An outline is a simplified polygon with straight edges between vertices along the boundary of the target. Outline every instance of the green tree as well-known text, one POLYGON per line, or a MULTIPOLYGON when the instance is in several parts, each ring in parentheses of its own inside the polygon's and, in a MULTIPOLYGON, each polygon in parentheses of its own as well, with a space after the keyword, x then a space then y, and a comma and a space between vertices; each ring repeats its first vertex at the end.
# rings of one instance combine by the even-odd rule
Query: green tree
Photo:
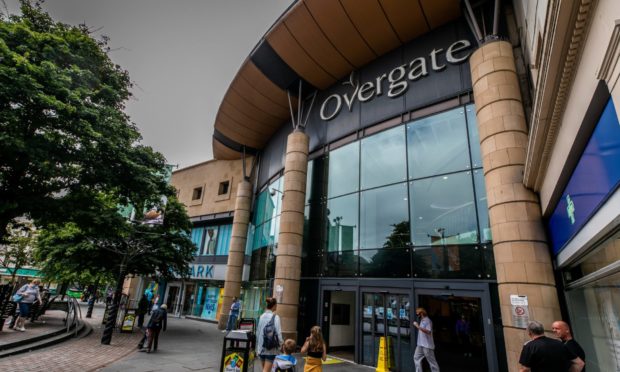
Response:
POLYGON ((77 280, 76 273, 95 272, 118 276, 115 298, 109 314, 109 320, 102 338, 102 343, 109 344, 118 308, 123 283, 127 274, 144 275, 156 275, 170 280, 176 276, 186 276, 189 271, 189 263, 195 248, 189 237, 191 226, 183 205, 179 203, 173 195, 172 189, 167 188, 167 203, 146 202, 138 204, 157 208, 164 216, 162 223, 149 225, 138 221, 128 221, 118 212, 120 199, 109 194, 90 195, 88 206, 70 214, 68 220, 60 224, 51 224, 41 232, 36 255, 46 276, 60 280, 77 280))
POLYGON ((38 232, 36 228, 32 222, 27 220, 21 220, 8 223, 6 237, 4 244, 0 244, 0 265, 11 269, 11 282, 14 283, 17 272, 21 267, 34 264, 33 256, 35 248, 37 244, 38 232))
POLYGON ((93 38, 86 26, 72 26, 55 22, 37 3, 21 0, 21 15, 0 15, 0 201, 0 241, 5 236, 6 226, 17 217, 28 216, 39 226, 62 222, 70 208, 83 208, 81 204, 76 205, 72 194, 86 195, 101 192, 111 192, 126 204, 138 198, 134 192, 155 194, 165 186, 165 180, 158 173, 165 165, 165 157, 140 143, 141 136, 124 111, 124 103, 129 97, 131 84, 128 73, 108 58, 106 40, 98 41, 93 38))

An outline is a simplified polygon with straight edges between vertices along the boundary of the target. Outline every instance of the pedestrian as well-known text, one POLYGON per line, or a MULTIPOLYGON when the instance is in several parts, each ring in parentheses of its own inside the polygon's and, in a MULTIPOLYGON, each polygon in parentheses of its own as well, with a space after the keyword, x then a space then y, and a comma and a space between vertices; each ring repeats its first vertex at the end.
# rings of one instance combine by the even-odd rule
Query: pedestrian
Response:
POLYGON ((455 327, 455 331, 457 338, 458 343, 461 347, 465 357, 472 357, 471 349, 470 336, 470 324, 467 320, 463 313, 457 321, 455 327))
POLYGON ((527 330, 530 340, 524 345, 519 359, 520 367, 520 372, 581 372, 585 364, 579 357, 574 354, 559 341, 546 337, 544 333, 544 327, 539 321, 530 321, 527 326, 527 330))
POLYGON ((112 303, 113 295, 113 291, 112 289, 108 289, 106 295, 106 305, 110 305, 112 303))
POLYGON ((40 294, 39 288, 40 280, 35 278, 32 282, 23 286, 17 291, 15 295, 21 297, 18 301, 19 311, 19 315, 16 320, 16 323, 14 329, 20 331, 25 331, 24 325, 25 321, 28 317, 32 306, 35 301, 39 301, 42 305, 42 300, 40 294))
POLYGON ((417 345, 414 354, 415 372, 422 372, 422 359, 426 358, 426 359, 430 366, 432 372, 439 372, 440 370, 434 354, 435 347, 433 337, 433 327, 432 322, 424 308, 420 307, 416 309, 416 317, 420 320, 419 324, 416 320, 411 324, 418 329, 417 345))
POLYGON ((573 339, 570 327, 567 322, 561 321, 556 321, 552 323, 552 330, 557 337, 561 339, 566 348, 567 348, 574 354, 580 358, 584 363, 584 367, 582 370, 582 372, 586 371, 585 365, 586 359, 585 353, 582 347, 573 339))
POLYGON ((147 347, 140 350, 145 352, 150 353, 152 348, 153 352, 157 351, 158 345, 158 339, 160 331, 163 330, 165 333, 167 326, 167 305, 163 304, 156 310, 152 311, 151 316, 147 325, 147 347))
POLYGON ((277 300, 274 298, 266 298, 266 304, 267 310, 260 316, 257 328, 256 352, 260 359, 262 364, 262 372, 270 372, 275 358, 278 354, 282 343, 282 338, 280 317, 274 313, 277 309, 277 300))
POLYGON ((229 312, 229 316, 226 328, 223 332, 227 332, 236 329, 236 324, 238 316, 239 316, 240 308, 241 307, 237 297, 233 297, 231 307, 229 312))
POLYGON ((144 319, 149 307, 149 302, 146 295, 144 293, 142 297, 139 301, 138 306, 136 313, 138 317, 138 327, 141 328, 143 327, 144 319))
POLYGON ((307 353, 306 362, 304 368, 304 372, 322 372, 322 362, 326 360, 327 354, 326 355, 327 347, 324 341, 320 326, 313 326, 310 331, 310 336, 306 338, 306 339, 300 353, 307 353))
POLYGON ((271 372, 285 372, 283 371, 291 372, 295 372, 297 362, 296 358, 291 354, 295 352, 297 346, 295 341, 291 339, 287 339, 284 343, 282 348, 283 354, 276 356, 272 367, 271 372))

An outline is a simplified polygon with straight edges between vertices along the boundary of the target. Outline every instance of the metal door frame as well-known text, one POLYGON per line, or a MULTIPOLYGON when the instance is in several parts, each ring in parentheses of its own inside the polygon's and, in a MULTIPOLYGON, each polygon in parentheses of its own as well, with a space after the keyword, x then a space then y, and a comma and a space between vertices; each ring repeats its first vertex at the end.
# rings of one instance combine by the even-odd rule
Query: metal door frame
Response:
POLYGON ((445 283, 427 282, 414 282, 414 295, 413 299, 417 309, 419 302, 418 295, 448 295, 480 298, 481 304, 487 359, 487 363, 489 372, 499 372, 498 366, 497 351, 495 343, 495 334, 493 324, 493 317, 489 289, 487 283, 468 283, 464 282, 456 283, 452 283, 447 287, 445 283))

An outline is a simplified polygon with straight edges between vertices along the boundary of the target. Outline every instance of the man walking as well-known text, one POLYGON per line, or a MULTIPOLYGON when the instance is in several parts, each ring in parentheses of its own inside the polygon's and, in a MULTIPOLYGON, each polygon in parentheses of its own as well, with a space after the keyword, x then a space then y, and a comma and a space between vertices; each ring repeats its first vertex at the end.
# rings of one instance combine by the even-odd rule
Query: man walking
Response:
MULTIPOLYGON (((561 339, 565 346, 570 351, 577 356, 583 361, 585 365, 585 353, 581 346, 576 342, 572 336, 571 330, 569 326, 566 322, 562 321, 556 321, 552 323, 552 330, 557 337, 561 339)), ((582 372, 586 372, 585 366, 582 371, 582 372)))
POLYGON ((434 354, 434 348, 435 348, 432 331, 432 320, 429 318, 425 309, 420 307, 416 309, 416 315, 420 322, 415 321, 411 324, 418 329, 417 344, 414 355, 415 372, 422 372, 422 359, 426 358, 426 359, 430 366, 432 372, 439 372, 440 370, 434 354))
POLYGON ((544 335, 544 327, 540 322, 532 321, 528 323, 527 330, 530 340, 524 345, 519 360, 520 366, 520 372, 581 372, 584 366, 584 362, 577 356, 570 351, 559 341, 549 338, 544 335))
POLYGON ((240 304, 237 298, 238 297, 233 297, 231 307, 229 312, 229 316, 226 329, 226 330, 222 332, 227 332, 236 329, 236 322, 239 315, 240 308, 240 304))
POLYGON ((152 312, 151 317, 147 326, 147 348, 139 350, 149 353, 151 352, 151 347, 153 347, 153 352, 157 351, 159 334, 161 330, 166 331, 167 325, 167 305, 163 304, 157 309, 152 312))

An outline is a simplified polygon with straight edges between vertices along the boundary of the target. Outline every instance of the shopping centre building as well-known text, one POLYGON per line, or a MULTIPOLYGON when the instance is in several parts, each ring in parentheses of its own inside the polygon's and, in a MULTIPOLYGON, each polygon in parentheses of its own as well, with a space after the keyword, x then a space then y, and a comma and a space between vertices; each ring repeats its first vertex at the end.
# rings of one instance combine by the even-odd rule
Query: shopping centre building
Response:
POLYGON ((242 297, 242 316, 258 317, 266 296, 276 296, 284 333, 301 343, 313 325, 321 325, 331 353, 361 364, 376 366, 379 337, 390 336, 396 370, 411 371, 416 335, 410 325, 416 306, 425 307, 433 321, 437 358, 442 369, 452 371, 516 371, 528 320, 541 320, 549 330, 553 320, 564 319, 571 323, 576 337, 586 351, 588 371, 620 370, 620 192, 620 126, 618 122, 620 34, 620 2, 614 1, 341 1, 296 0, 249 53, 225 94, 216 119, 213 141, 214 160, 175 172, 172 179, 195 224, 192 237, 198 247, 191 280, 180 280, 175 293, 187 314, 225 323, 232 296, 242 297), (466 341, 455 336, 455 322, 463 317, 470 325, 466 341))

